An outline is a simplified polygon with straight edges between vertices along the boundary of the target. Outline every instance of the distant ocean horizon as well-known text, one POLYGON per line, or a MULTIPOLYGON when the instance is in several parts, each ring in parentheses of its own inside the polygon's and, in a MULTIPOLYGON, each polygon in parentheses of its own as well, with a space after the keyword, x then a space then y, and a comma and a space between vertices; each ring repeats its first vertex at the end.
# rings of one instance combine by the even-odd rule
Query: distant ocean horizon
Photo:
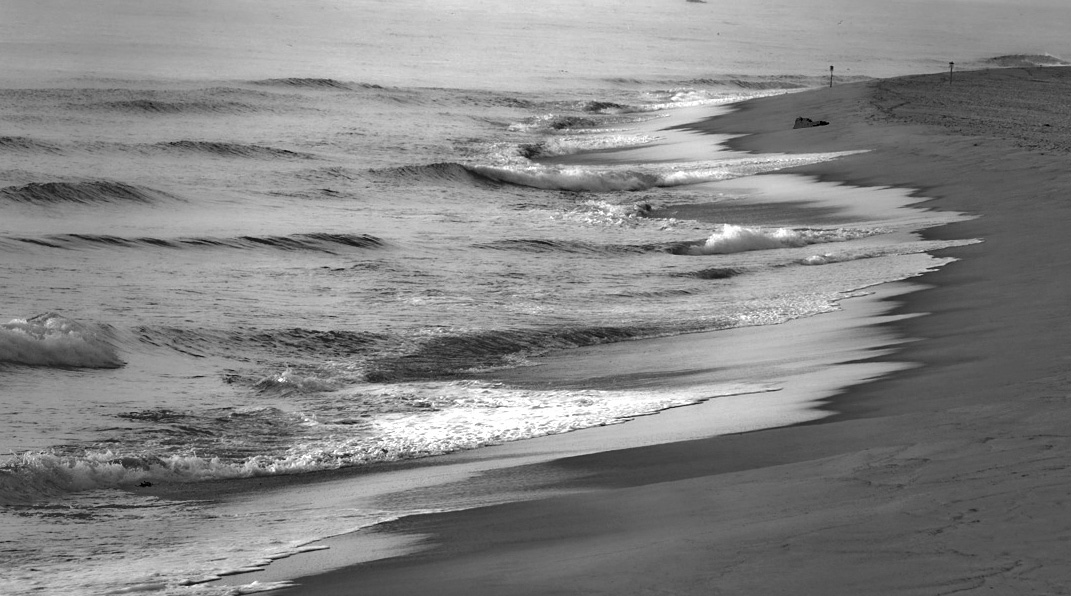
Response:
MULTIPOLYGON (((906 190, 855 188, 779 173, 794 166, 842 158, 846 153, 742 155, 685 128, 746 98, 818 88, 838 84, 956 64, 966 67, 1064 64, 1058 49, 1016 35, 975 45, 977 35, 914 17, 910 36, 872 34, 886 4, 813 3, 831 10, 788 18, 786 2, 746 9, 683 0, 679 3, 548 3, 513 9, 459 3, 215 3, 196 6, 109 1, 90 11, 77 3, 15 4, 3 25, 6 49, 21 59, 0 82, 0 294, 0 592, 242 594, 283 584, 220 585, 213 579, 265 566, 275 559, 318 548, 316 540, 418 512, 404 503, 375 509, 255 494, 228 499, 228 481, 287 476, 300 494, 305 475, 399 462, 598 426, 712 399, 777 391, 776 380, 742 370, 733 383, 523 387, 494 382, 494 374, 564 350, 707 331, 778 324, 837 310, 841 301, 882 283, 912 278, 947 262, 926 252, 960 243, 922 241, 914 231, 963 217, 913 209, 906 190), (212 499, 160 498, 138 490, 210 483, 223 492, 212 499)), ((1015 12, 1010 6, 971 3, 976 29, 1015 12)), ((962 16, 954 3, 938 3, 936 16, 962 16)))

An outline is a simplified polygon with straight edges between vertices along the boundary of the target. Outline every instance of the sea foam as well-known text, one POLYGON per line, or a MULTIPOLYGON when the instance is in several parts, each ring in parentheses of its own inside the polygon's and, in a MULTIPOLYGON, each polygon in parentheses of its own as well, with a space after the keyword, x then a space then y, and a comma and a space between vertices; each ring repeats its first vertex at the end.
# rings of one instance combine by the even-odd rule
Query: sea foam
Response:
POLYGON ((796 248, 814 244, 845 241, 868 236, 879 232, 872 230, 868 230, 840 228, 827 230, 815 229, 765 228, 726 224, 710 235, 703 244, 687 246, 679 254, 699 255, 726 254, 758 250, 764 250, 784 248, 796 248))
POLYGON ((475 165, 465 168, 485 178, 506 183, 550 190, 601 192, 645 190, 658 187, 672 187, 724 180, 831 160, 858 152, 845 152, 787 155, 769 155, 670 165, 658 164, 641 164, 621 166, 563 166, 528 163, 517 165, 475 165))

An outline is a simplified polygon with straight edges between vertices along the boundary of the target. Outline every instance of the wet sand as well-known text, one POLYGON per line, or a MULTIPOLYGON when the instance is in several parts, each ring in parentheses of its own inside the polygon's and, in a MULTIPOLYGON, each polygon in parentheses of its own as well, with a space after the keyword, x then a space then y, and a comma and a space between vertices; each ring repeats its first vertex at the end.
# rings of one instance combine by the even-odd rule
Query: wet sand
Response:
MULTIPOLYGON (((887 320, 882 331, 910 341, 874 354, 874 361, 918 365, 830 396, 821 405, 831 416, 788 427, 597 452, 509 472, 523 489, 576 489, 546 498, 399 520, 381 530, 422 537, 424 550, 303 578, 281 594, 824 594, 1059 593, 1069 585, 1071 463, 1071 373, 1065 347, 1071 344, 1071 251, 1065 239, 1066 221, 1071 221, 1071 173, 1067 167, 1071 135, 1071 113, 1061 111, 1071 83, 1068 68, 959 72, 950 86, 945 74, 873 82, 750 101, 737 111, 698 125, 704 132, 743 135, 730 142, 735 149, 764 152, 806 152, 866 149, 871 151, 795 170, 827 181, 912 188, 933 200, 923 206, 979 214, 978 218, 925 232, 931 238, 983 238, 985 243, 941 251, 960 259, 921 279, 928 287, 910 293, 894 292, 884 300, 891 314, 918 315, 887 320), (830 126, 791 130, 797 115, 830 122, 830 126)), ((552 366, 530 369, 531 376, 555 374, 552 366)), ((509 483, 510 477, 491 473, 488 482, 509 483)), ((627 425, 592 432, 624 432, 627 425)), ((687 418, 688 407, 673 412, 687 418)))

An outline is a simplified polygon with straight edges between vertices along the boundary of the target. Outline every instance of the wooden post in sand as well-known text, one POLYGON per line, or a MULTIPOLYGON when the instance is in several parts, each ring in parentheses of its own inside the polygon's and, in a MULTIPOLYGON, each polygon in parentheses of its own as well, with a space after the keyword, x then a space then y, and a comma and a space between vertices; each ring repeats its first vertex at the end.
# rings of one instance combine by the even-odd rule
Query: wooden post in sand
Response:
POLYGON ((952 83, 954 62, 950 61, 949 64, 950 68, 949 73, 949 84, 951 85, 952 83))
POLYGON ((833 75, 834 67, 832 64, 830 67, 830 78, 829 87, 832 88, 833 84, 833 75))

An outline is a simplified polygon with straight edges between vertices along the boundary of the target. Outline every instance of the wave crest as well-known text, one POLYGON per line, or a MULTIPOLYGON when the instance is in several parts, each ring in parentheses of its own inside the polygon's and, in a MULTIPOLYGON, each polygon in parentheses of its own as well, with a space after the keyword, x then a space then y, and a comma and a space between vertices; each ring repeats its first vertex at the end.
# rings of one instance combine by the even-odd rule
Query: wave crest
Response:
POLYGON ((315 157, 310 154, 258 145, 223 142, 181 140, 159 143, 154 146, 159 149, 188 153, 200 153, 224 157, 309 159, 315 157))
POLYGON ((21 152, 30 153, 35 152, 56 154, 61 153, 60 148, 48 143, 42 142, 28 137, 16 136, 0 136, 0 151, 21 152))
POLYGON ((593 135, 589 136, 572 136, 553 138, 537 143, 522 145, 519 150, 523 156, 529 159, 569 155, 591 151, 603 151, 628 148, 648 144, 656 141, 657 137, 646 135, 593 135))
POLYGON ((0 199, 18 202, 45 205, 67 203, 86 204, 109 203, 137 203, 148 204, 164 199, 176 199, 173 195, 160 191, 119 182, 107 181, 89 181, 73 183, 61 182, 32 183, 21 186, 12 186, 0 188, 0 199))
POLYGON ((623 166, 560 166, 544 164, 504 165, 474 165, 467 168, 484 178, 500 182, 550 190, 602 192, 646 190, 657 187, 671 187, 723 180, 827 161, 858 152, 845 152, 787 155, 769 155, 685 164, 642 164, 623 166))
POLYGON ((484 244, 475 245, 479 248, 483 248, 499 250, 512 250, 531 253, 557 253, 588 254, 592 255, 609 254, 643 253, 652 251, 650 247, 624 245, 601 245, 587 242, 559 240, 531 239, 507 239, 484 244))
POLYGON ((381 169, 374 169, 369 171, 373 178, 392 183, 444 183, 466 185, 500 187, 499 183, 475 168, 471 168, 457 163, 446 162, 432 164, 405 166, 381 169))
POLYGON ((321 252, 333 255, 344 249, 373 249, 385 247, 386 243, 380 238, 365 234, 308 233, 283 236, 243 236, 235 238, 212 238, 208 237, 167 239, 146 237, 138 238, 126 238, 108 235, 76 234, 53 235, 37 238, 22 238, 18 237, 7 239, 19 243, 61 249, 114 248, 157 248, 178 249, 201 248, 223 248, 244 250, 267 249, 321 252))
POLYGON ((256 111, 256 107, 246 103, 227 101, 212 101, 208 100, 196 101, 174 101, 155 99, 131 99, 90 104, 86 107, 96 109, 128 113, 170 115, 188 113, 242 113, 256 111))
POLYGON ((0 326, 0 362, 25 365, 73 368, 118 368, 125 364, 120 358, 108 332, 103 329, 94 329, 57 314, 49 312, 26 319, 14 319, 0 326))
MULTIPOLYGON (((289 78, 276 78, 253 81, 254 84, 268 86, 293 87, 304 88, 321 89, 352 90, 351 86, 338 80, 327 78, 303 78, 291 77, 289 78)), ((377 85, 360 84, 361 87, 378 89, 383 88, 377 85)))
POLYGON ((845 241, 872 235, 879 232, 871 230, 861 230, 841 228, 829 230, 813 229, 769 228, 753 227, 726 224, 710 235, 702 244, 696 243, 674 247, 670 252, 683 255, 698 255, 729 254, 749 251, 788 248, 798 248, 814 244, 845 241))

